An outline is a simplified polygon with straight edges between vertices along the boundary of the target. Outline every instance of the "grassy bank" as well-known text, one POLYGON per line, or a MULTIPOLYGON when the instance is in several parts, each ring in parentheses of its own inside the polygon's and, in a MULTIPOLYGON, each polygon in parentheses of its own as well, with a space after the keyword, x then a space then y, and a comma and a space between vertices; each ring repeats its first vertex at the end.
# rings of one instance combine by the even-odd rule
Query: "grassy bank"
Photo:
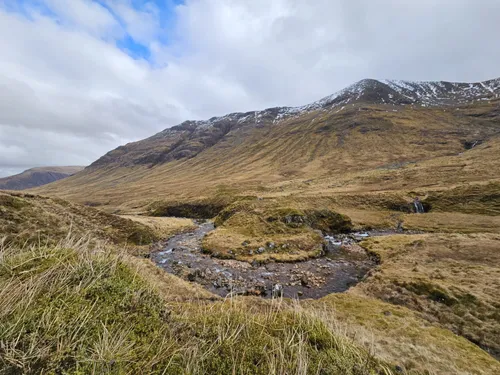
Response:
POLYGON ((398 305, 405 305, 421 313, 426 319, 463 336, 497 356, 500 354, 500 326, 499 322, 500 300, 498 293, 500 286, 500 254, 498 246, 500 238, 497 234, 442 234, 398 235, 367 239, 361 244, 380 258, 381 264, 365 282, 358 284, 354 289, 374 297, 398 305))
POLYGON ((106 240, 111 243, 125 245, 146 245, 160 238, 152 228, 125 218, 103 212, 95 208, 72 203, 58 198, 51 198, 22 193, 6 192, 0 192, 0 236, 4 237, 9 241, 20 245, 36 243, 50 243, 54 244, 66 237, 69 232, 78 237, 89 235, 94 239, 106 240))
POLYGON ((342 334, 331 321, 323 320, 311 312, 282 303, 257 300, 221 301, 205 292, 186 294, 186 290, 195 288, 174 277, 153 280, 154 276, 141 274, 149 265, 136 265, 137 260, 103 247, 95 247, 86 242, 69 240, 54 246, 10 247, 2 249, 0 264, 0 374, 62 373, 67 374, 267 374, 391 374, 394 367, 375 358, 366 350, 342 334), (167 288, 158 288, 167 283, 167 288))

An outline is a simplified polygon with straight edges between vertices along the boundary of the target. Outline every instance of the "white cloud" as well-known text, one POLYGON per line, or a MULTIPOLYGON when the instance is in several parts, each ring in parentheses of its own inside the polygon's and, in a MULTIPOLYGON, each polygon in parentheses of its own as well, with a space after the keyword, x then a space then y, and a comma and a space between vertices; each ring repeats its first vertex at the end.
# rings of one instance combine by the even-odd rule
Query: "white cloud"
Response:
POLYGON ((137 41, 147 46, 155 40, 161 30, 158 7, 151 3, 145 3, 141 10, 135 9, 132 4, 132 0, 105 0, 106 3, 121 20, 124 24, 128 34, 137 41))
POLYGON ((111 36, 118 37, 123 35, 123 31, 121 26, 111 13, 104 7, 98 3, 91 0, 72 0, 69 2, 66 0, 45 0, 46 5, 57 15, 57 19, 61 24, 88 32, 97 37, 102 37, 111 36))
POLYGON ((137 10, 130 0, 71 0, 37 0, 40 4, 27 8, 30 20, 23 15, 5 10, 17 2, 13 0, 0 0, 0 175, 35 165, 66 164, 87 164, 121 143, 142 138, 187 119, 194 119, 279 105, 302 105, 329 94, 359 79, 368 78, 474 81, 500 76, 500 49, 496 48, 500 27, 500 2, 493 0, 474 1, 470 0, 417 1, 325 0, 310 1, 288 0, 190 0, 172 10, 171 21, 165 24, 165 11, 150 3, 137 10), (126 35, 151 49, 151 60, 135 59, 115 46, 115 41, 126 35), (42 1, 52 11, 43 13, 42 1))

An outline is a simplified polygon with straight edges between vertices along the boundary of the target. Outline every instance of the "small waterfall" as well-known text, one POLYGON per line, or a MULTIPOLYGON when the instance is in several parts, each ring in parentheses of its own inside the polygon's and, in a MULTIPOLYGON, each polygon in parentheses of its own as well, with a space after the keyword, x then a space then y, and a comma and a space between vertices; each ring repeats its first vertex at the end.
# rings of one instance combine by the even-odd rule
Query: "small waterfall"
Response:
POLYGON ((422 204, 419 200, 415 200, 413 203, 415 208, 415 213, 419 214, 420 213, 425 213, 425 212, 424 208, 422 204))

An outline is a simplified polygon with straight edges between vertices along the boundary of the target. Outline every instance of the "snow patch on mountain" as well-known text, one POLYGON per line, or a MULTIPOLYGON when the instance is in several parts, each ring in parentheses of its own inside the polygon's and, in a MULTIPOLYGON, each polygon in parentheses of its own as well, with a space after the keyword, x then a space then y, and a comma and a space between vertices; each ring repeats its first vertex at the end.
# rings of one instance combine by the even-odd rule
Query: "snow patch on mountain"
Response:
POLYGON ((307 105, 295 107, 277 107, 260 111, 241 113, 233 113, 219 117, 214 117, 208 120, 188 121, 178 126, 165 130, 157 135, 165 135, 180 129, 192 128, 201 130, 205 128, 221 126, 226 123, 236 123, 238 127, 248 124, 258 125, 269 121, 275 124, 282 120, 302 115, 309 112, 334 110, 339 113, 349 104, 361 103, 397 105, 409 105, 425 107, 434 106, 457 106, 481 100, 485 101, 500 98, 500 78, 483 82, 473 83, 457 83, 441 81, 436 82, 428 81, 379 80, 369 79, 364 79, 337 92, 307 105))

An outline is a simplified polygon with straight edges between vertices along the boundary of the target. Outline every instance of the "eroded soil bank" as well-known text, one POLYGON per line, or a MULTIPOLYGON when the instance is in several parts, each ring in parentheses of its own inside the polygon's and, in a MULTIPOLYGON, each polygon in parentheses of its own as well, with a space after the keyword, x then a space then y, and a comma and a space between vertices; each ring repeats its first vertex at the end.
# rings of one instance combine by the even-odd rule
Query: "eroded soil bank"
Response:
POLYGON ((154 262, 168 272, 187 280, 197 282, 212 292, 221 296, 226 296, 230 294, 255 295, 270 298, 277 293, 277 289, 281 291, 284 297, 299 298, 319 298, 331 293, 344 291, 359 282, 375 264, 375 260, 370 257, 355 241, 344 239, 342 246, 336 245, 342 239, 331 239, 325 252, 325 256, 296 263, 281 263, 253 264, 235 260, 227 260, 215 258, 201 252, 201 241, 206 234, 215 228, 213 223, 209 222, 200 223, 195 231, 171 237, 161 251, 154 252, 151 257, 154 262))

